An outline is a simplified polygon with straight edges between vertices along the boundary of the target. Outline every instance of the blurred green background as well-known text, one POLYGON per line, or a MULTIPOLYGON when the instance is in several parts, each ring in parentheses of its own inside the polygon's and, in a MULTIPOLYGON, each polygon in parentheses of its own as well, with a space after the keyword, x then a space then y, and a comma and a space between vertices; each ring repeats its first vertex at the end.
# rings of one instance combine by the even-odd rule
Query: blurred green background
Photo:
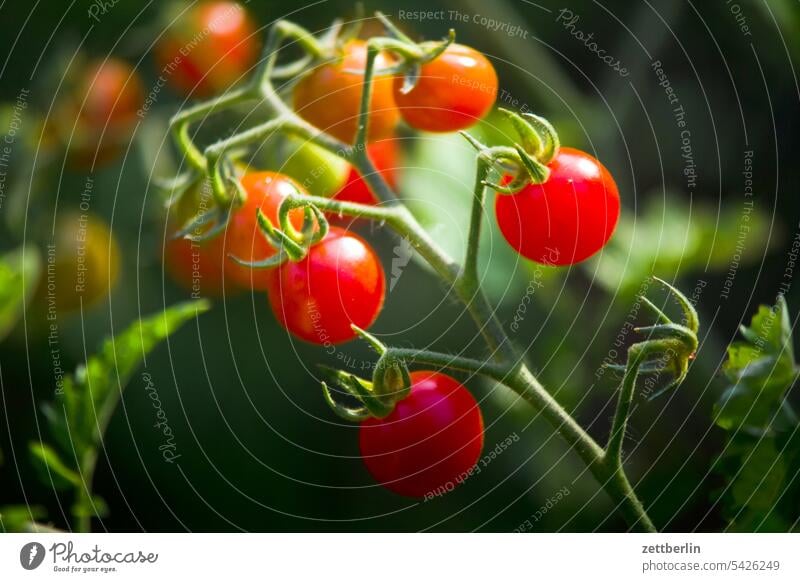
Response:
MULTIPOLYGON (((675 281, 691 297, 695 289, 703 343, 685 384, 653 402, 638 401, 627 443, 631 476, 654 521, 667 531, 720 530, 726 523, 714 493, 723 483, 711 467, 723 444, 723 432, 714 426, 712 408, 724 385, 718 376, 727 345, 760 303, 772 303, 784 279, 789 245, 798 231, 800 167, 797 163, 800 91, 793 66, 800 55, 800 7, 791 0, 738 1, 750 35, 725 2, 567 2, 402 0, 364 3, 365 13, 444 9, 445 19, 395 21, 413 37, 437 39, 456 27, 459 41, 485 51, 498 69, 502 96, 549 118, 559 130, 562 142, 594 153, 615 175, 625 207, 620 228, 604 254, 580 266, 556 271, 518 260, 495 233, 483 241, 485 285, 508 330, 528 289, 535 288, 514 340, 528 348, 528 360, 543 382, 597 439, 606 438, 616 381, 598 371, 614 344, 644 278, 651 274, 675 281), (651 63, 660 61, 686 113, 697 177, 694 187, 687 183, 680 130, 651 63), (627 66, 627 78, 613 71, 556 19, 564 6, 581 18, 575 25, 627 66), (744 205, 744 156, 753 150, 754 207, 746 239, 739 238, 744 205), (519 34, 487 30, 480 17, 520 26, 519 34)), ((96 477, 96 490, 109 502, 110 514, 94 524, 97 531, 253 530, 262 531, 511 531, 539 512, 534 531, 624 530, 624 525, 592 478, 549 426, 511 393, 473 377, 467 383, 480 400, 486 423, 486 452, 514 433, 520 439, 452 494, 419 504, 396 496, 373 483, 358 457, 357 427, 342 425, 323 402, 314 365, 351 357, 357 366, 374 358, 362 343, 345 344, 337 356, 291 339, 274 321, 263 296, 246 294, 216 302, 212 310, 171 338, 145 362, 176 438, 179 464, 164 463, 152 406, 140 378, 135 375, 111 424, 96 477), (562 487, 570 493, 551 503, 562 487)), ((165 275, 159 259, 163 236, 160 201, 151 180, 170 168, 165 122, 184 102, 167 88, 138 127, 131 148, 121 160, 94 172, 92 210, 107 219, 122 248, 121 279, 110 301, 59 321, 64 369, 71 370, 107 336, 139 317, 187 298, 165 275)), ((30 89, 29 109, 46 114, 58 98, 61 79, 76 48, 96 57, 114 53, 134 64, 149 88, 156 75, 150 45, 159 32, 158 3, 120 0, 96 21, 86 15, 91 2, 4 3, 0 8, 0 100, 13 103, 22 88, 30 89)), ((26 448, 45 431, 37 404, 52 397, 53 378, 42 312, 32 308, 1 346, 0 504, 34 503, 46 506, 53 524, 65 528, 69 504, 36 478, 26 448)), ((457 253, 463 243, 473 172, 472 152, 459 136, 407 136, 400 190, 438 240, 457 253)), ((471 322, 424 267, 413 261, 403 270, 374 329, 387 343, 482 356, 471 322)), ((0 213, 33 200, 13 229, 2 216, 3 250, 25 241, 44 244, 36 224, 78 204, 88 174, 67 169, 60 160, 35 160, 50 167, 8 190, 0 213)), ((353 17, 353 2, 252 1, 247 6, 263 27, 284 16, 318 32, 338 16, 353 17)), ((363 226, 389 267, 397 243, 387 231, 363 226)), ((503 141, 505 129, 494 116, 473 131, 490 141, 503 141)), ((9 172, 23 175, 31 160, 16 149, 9 172)), ((786 293, 792 314, 800 308, 800 290, 791 284, 786 293)))

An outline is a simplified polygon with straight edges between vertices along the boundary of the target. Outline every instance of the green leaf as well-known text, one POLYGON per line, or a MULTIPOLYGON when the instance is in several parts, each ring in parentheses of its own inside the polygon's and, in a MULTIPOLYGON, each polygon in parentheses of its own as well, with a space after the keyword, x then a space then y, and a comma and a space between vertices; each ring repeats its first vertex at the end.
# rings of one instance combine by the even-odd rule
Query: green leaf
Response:
POLYGON ((66 465, 57 452, 47 444, 38 442, 30 442, 29 449, 36 469, 42 482, 47 484, 51 483, 57 489, 67 489, 81 486, 82 481, 77 472, 66 465))
POLYGON ((728 359, 723 368, 725 375, 731 383, 715 407, 715 423, 728 431, 743 428, 759 431, 767 430, 781 406, 786 392, 795 380, 797 373, 787 307, 784 299, 780 297, 775 307, 760 306, 749 327, 742 326, 741 331, 746 341, 733 343, 728 349, 728 359))
POLYGON ((41 270, 41 260, 38 250, 31 246, 22 246, 0 257, 0 341, 8 334, 21 316, 27 301, 36 290, 41 270))
POLYGON ((85 365, 78 368, 75 374, 75 390, 78 395, 79 407, 67 406, 68 413, 76 415, 68 419, 71 427, 89 442, 94 442, 98 436, 97 429, 104 430, 124 388, 144 357, 187 321, 210 309, 210 305, 205 299, 178 304, 158 314, 137 321, 122 332, 105 340, 98 353, 90 358, 85 365))
POLYGON ((780 295, 774 307, 760 306, 749 326, 741 326, 742 341, 731 344, 728 349, 728 358, 723 369, 729 384, 714 408, 714 422, 728 432, 725 447, 714 467, 715 472, 723 477, 726 485, 722 492, 721 502, 729 531, 786 531, 800 516, 794 490, 794 477, 800 469, 800 432, 798 417, 786 399, 786 394, 797 377, 789 314, 784 298, 780 295))

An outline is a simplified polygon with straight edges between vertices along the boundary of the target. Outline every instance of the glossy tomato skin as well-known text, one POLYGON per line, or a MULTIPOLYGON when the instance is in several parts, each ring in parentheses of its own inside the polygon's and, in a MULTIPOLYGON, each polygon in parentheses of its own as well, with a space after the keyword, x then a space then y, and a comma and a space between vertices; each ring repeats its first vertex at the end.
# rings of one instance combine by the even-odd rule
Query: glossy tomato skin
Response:
POLYGON ((361 454, 368 470, 377 481, 390 490, 404 496, 419 498, 445 491, 459 484, 478 461, 484 443, 484 429, 482 416, 477 403, 469 391, 453 377, 434 371, 416 371, 411 373, 412 388, 409 396, 397 403, 392 413, 383 419, 370 418, 361 424, 359 435, 361 454))
POLYGON ((74 93, 70 94, 58 111, 57 131, 67 147, 69 164, 81 169, 110 162, 118 156, 130 139, 132 130, 137 120, 137 113, 144 102, 144 91, 142 82, 137 72, 125 61, 112 57, 105 60, 99 60, 89 63, 81 74, 74 93))
MULTIPOLYGON (((370 158, 376 169, 393 189, 397 187, 397 169, 400 152, 399 139, 387 139, 368 144, 367 149, 370 158)), ((347 181, 333 197, 338 200, 366 204, 375 204, 377 200, 360 174, 355 168, 351 166, 347 181)))
MULTIPOLYGON (((242 287, 260 291, 267 290, 269 269, 253 269, 235 262, 230 255, 246 261, 253 262, 265 259, 274 255, 276 250, 263 236, 258 226, 257 217, 258 208, 279 229, 278 211, 283 199, 292 194, 306 194, 301 186, 286 175, 274 172, 249 172, 241 178, 241 183, 247 194, 246 201, 231 217, 224 235, 219 238, 225 238, 225 252, 229 256, 226 271, 235 282, 242 287)), ((300 229, 303 223, 303 210, 298 208, 290 211, 290 221, 295 228, 300 229)))
POLYGON ((184 10, 185 5, 181 4, 164 17, 170 27, 156 44, 155 55, 160 72, 175 88, 187 95, 206 97, 223 91, 245 76, 254 64, 258 55, 259 47, 254 23, 245 8, 237 2, 215 1, 203 1, 184 10))
POLYGON ((350 326, 352 322, 363 329, 370 327, 380 313, 385 295, 385 276, 382 265, 374 250, 359 236, 334 226, 323 241, 311 247, 306 257, 298 262, 287 262, 271 272, 268 282, 268 299, 273 312, 281 325, 297 337, 314 344, 329 346, 354 339, 355 335, 350 326))
MULTIPOLYGON (((293 101, 295 110, 305 119, 320 129, 349 144, 353 143, 356 134, 363 82, 363 74, 348 71, 362 71, 366 65, 366 42, 354 39, 344 46, 341 61, 320 66, 301 80, 295 87, 293 101)), ((373 77, 367 141, 375 141, 391 135, 400 119, 392 94, 392 76, 378 75, 373 77)), ((385 68, 391 64, 390 58, 380 53, 375 62, 376 69, 385 68)))
POLYGON ((595 158, 577 149, 562 147, 549 166, 551 175, 545 184, 527 186, 515 195, 497 195, 495 211, 499 227, 509 244, 524 257, 540 263, 562 266, 574 264, 584 260, 600 250, 612 236, 619 218, 620 202, 617 185, 608 170, 595 158))
POLYGON ((405 95, 402 91, 404 80, 402 76, 397 76, 394 81, 394 98, 405 122, 415 129, 432 132, 452 132, 471 127, 487 114, 495 102, 498 89, 498 79, 495 69, 486 57, 472 48, 454 43, 440 56, 422 66, 420 77, 415 87, 405 95))

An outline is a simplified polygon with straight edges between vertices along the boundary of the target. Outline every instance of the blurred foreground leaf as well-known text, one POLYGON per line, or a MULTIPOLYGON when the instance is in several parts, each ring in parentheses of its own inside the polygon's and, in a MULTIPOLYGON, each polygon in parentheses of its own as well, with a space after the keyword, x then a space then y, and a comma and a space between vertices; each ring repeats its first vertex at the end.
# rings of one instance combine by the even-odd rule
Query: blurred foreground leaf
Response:
POLYGON ((31 443, 30 448, 35 465, 42 472, 43 482, 60 489, 72 488, 77 494, 72 513, 80 523, 96 515, 101 517, 107 513, 106 502, 91 493, 92 479, 97 458, 97 450, 125 387, 145 356, 185 323, 209 309, 209 302, 200 300, 178 304, 160 313, 137 321, 120 333, 105 340, 99 351, 59 386, 60 393, 56 403, 43 405, 43 412, 48 422, 56 447, 43 443, 31 443))
POLYGON ((41 270, 41 261, 40 256, 36 248, 28 246, 22 246, 0 257, 0 341, 9 333, 20 317, 28 300, 36 290, 41 270))
POLYGON ((775 307, 760 306, 749 326, 740 326, 744 340, 729 345, 724 372, 729 384, 714 409, 714 422, 726 432, 726 445, 715 464, 715 471, 723 477, 726 487, 715 493, 722 505, 723 516, 728 520, 728 529, 734 531, 786 531, 800 516, 800 509, 796 502, 800 489, 797 478, 800 473, 800 423, 785 396, 795 381, 799 370, 795 361, 788 310, 784 297, 780 296, 775 307))

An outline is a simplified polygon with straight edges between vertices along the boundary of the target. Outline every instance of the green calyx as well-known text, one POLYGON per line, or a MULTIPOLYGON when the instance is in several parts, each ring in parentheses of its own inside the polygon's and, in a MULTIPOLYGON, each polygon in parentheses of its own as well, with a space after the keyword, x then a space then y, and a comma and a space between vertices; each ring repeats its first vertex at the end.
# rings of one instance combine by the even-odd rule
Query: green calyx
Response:
POLYGON ((325 380, 321 383, 325 400, 334 412, 345 420, 359 422, 371 417, 384 418, 392 412, 396 403, 408 396, 410 392, 411 382, 409 371, 404 360, 393 355, 391 351, 374 336, 352 324, 353 330, 373 348, 380 356, 376 363, 371 381, 366 380, 348 372, 320 366, 330 382, 340 390, 334 391, 325 380), (341 398, 342 393, 356 402, 355 406, 341 398))
POLYGON ((466 132, 460 132, 476 150, 486 167, 494 170, 502 176, 511 176, 501 184, 485 179, 483 184, 502 194, 515 194, 529 183, 542 184, 548 180, 550 173, 548 165, 556 156, 560 147, 560 142, 554 127, 544 118, 528 113, 520 114, 502 108, 498 110, 509 119, 519 136, 519 142, 512 147, 504 146, 487 146, 466 132))
POLYGON ((664 387, 648 398, 652 400, 672 388, 681 384, 688 373, 688 367, 698 348, 699 319, 695 308, 686 296, 673 286, 656 277, 652 279, 665 287, 677 302, 684 316, 682 322, 676 323, 651 301, 642 295, 639 299, 656 317, 658 323, 648 326, 638 327, 633 330, 646 336, 647 340, 630 345, 626 366, 606 365, 610 369, 623 372, 627 378, 631 374, 634 378, 641 373, 657 373, 667 372, 672 375, 672 380, 664 387))

